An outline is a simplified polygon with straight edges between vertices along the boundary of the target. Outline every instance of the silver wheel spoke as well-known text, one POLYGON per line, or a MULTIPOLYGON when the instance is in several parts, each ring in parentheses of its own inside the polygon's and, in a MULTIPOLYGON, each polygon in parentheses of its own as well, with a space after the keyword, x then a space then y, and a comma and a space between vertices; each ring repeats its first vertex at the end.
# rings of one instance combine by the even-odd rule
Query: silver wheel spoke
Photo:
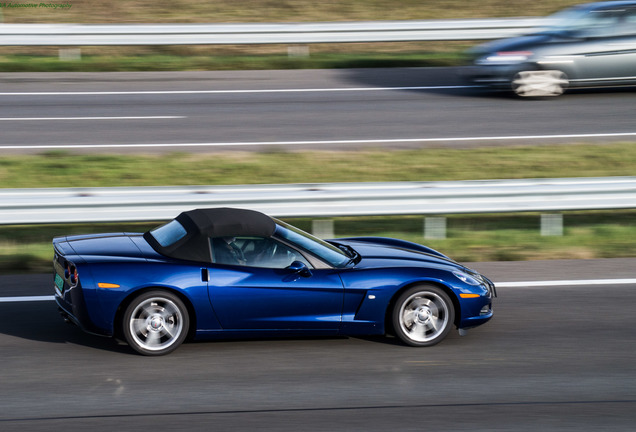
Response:
POLYGON ((416 340, 424 340, 426 337, 426 326, 421 324, 414 324, 409 333, 412 338, 416 340))
POLYGON ((171 338, 174 338, 175 335, 173 333, 170 324, 169 326, 167 322, 162 329, 162 333, 163 335, 167 335, 171 338))
POLYGON ((429 322, 430 327, 431 327, 436 331, 434 332, 438 332, 440 328, 440 326, 443 322, 442 321, 439 317, 435 316, 432 316, 429 322))
POLYGON ((133 319, 132 326, 133 329, 135 334, 143 334, 148 331, 147 330, 147 326, 146 321, 145 319, 137 318, 138 319, 133 319))
POLYGON ((407 312, 406 310, 402 316, 403 317, 403 321, 407 327, 410 327, 413 323, 415 319, 415 311, 413 310, 408 310, 407 312))
POLYGON ((440 309, 438 304, 436 303, 431 303, 431 305, 429 307, 432 316, 439 316, 440 312, 440 309))
POLYGON ((145 341, 145 345, 152 347, 156 346, 159 344, 160 338, 159 333, 155 331, 150 331, 145 341))

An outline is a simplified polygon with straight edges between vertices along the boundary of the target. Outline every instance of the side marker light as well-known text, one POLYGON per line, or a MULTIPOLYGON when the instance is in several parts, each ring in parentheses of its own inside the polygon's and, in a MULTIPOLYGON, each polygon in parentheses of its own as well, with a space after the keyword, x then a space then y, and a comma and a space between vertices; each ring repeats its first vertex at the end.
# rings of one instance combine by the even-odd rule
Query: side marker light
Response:
POLYGON ((120 286, 119 284, 105 283, 100 283, 102 282, 98 283, 98 287, 101 288, 119 288, 120 286))

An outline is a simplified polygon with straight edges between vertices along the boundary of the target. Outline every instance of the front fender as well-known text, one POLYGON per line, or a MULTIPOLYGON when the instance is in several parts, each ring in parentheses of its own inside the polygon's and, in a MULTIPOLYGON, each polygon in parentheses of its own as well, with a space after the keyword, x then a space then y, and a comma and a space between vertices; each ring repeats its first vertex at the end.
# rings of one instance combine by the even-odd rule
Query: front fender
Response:
POLYGON ((456 323, 459 328, 467 327, 471 321, 480 316, 480 311, 483 306, 491 302, 488 289, 483 286, 476 286, 467 284, 453 275, 453 269, 420 268, 408 268, 398 269, 373 269, 345 272, 341 274, 345 287, 345 298, 343 312, 343 324, 342 328, 344 333, 361 333, 368 332, 380 334, 385 332, 385 319, 389 314, 395 300, 405 289, 418 284, 433 284, 442 288, 448 293, 456 309, 456 323), (461 294, 475 294, 479 297, 462 298, 461 294))

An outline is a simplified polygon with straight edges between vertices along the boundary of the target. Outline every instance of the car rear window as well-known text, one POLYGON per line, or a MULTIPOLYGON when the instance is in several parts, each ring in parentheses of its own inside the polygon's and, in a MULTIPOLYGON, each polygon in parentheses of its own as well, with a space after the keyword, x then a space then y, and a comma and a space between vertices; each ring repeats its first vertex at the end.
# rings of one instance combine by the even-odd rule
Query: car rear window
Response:
POLYGON ((173 221, 154 229, 149 232, 162 247, 167 247, 175 243, 184 237, 187 233, 186 229, 176 220, 171 220, 173 221))

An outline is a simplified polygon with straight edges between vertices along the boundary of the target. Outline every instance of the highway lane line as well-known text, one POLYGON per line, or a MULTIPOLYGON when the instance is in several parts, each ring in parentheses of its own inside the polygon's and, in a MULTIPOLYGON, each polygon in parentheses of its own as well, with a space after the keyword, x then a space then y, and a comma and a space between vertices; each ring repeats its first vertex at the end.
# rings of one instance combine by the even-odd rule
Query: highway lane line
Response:
POLYGON ((245 94, 268 93, 291 93, 314 92, 352 92, 385 91, 420 90, 461 89, 474 88, 479 86, 450 85, 448 86, 418 86, 394 87, 332 88, 280 89, 256 89, 214 90, 181 90, 137 91, 81 91, 59 92, 0 92, 0 96, 68 96, 99 95, 163 95, 186 94, 245 94))
POLYGON ((82 149, 113 148, 119 149, 128 148, 165 148, 196 147, 229 147, 252 146, 293 146, 310 145, 314 146, 325 145, 386 144, 404 143, 447 142, 488 141, 527 140, 569 139, 590 138, 604 138, 636 136, 636 132, 621 132, 615 133, 571 134, 539 135, 486 136, 482 137, 456 137, 376 139, 328 140, 287 141, 241 142, 210 142, 188 143, 156 143, 88 144, 32 144, 18 145, 12 144, 0 145, 0 149, 82 149))
POLYGON ((630 279, 605 279, 583 280, 563 280, 541 281, 511 282, 495 282, 495 286, 498 288, 532 287, 554 287, 577 286, 613 285, 636 284, 636 278, 630 279))
MULTIPOLYGON (((629 279, 605 279, 583 280, 563 280, 541 281, 506 282, 495 282, 496 288, 512 288, 535 287, 556 287, 579 286, 612 285, 621 285, 636 284, 636 277, 629 279)), ((54 301, 54 296, 28 296, 6 297, 0 297, 0 303, 28 302, 45 301, 54 301)))
POLYGON ((0 297, 0 303, 4 303, 25 302, 48 301, 54 301, 54 296, 50 296, 28 296, 6 297, 0 297))
POLYGON ((150 119, 148 120, 179 119, 187 118, 184 116, 123 116, 107 117, 101 116, 103 117, 21 117, 14 117, 16 118, 8 117, 0 118, 0 121, 58 121, 81 120, 143 120, 150 119))

